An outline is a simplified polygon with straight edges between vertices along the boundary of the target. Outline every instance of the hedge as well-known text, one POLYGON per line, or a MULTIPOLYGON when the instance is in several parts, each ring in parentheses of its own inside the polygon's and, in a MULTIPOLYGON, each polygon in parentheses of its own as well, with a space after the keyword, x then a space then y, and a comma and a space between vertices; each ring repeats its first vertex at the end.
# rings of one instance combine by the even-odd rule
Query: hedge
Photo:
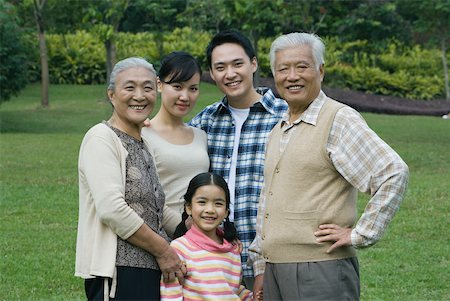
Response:
MULTIPOLYGON (((383 51, 372 49, 379 49, 383 47, 374 47, 367 41, 342 42, 337 37, 323 38, 327 47, 325 70, 325 86, 346 88, 378 94, 398 96, 413 99, 429 100, 444 97, 444 81, 443 70, 439 49, 424 49, 419 46, 407 47, 396 41, 388 42, 383 51)), ((63 35, 55 34, 48 34, 47 39, 49 54, 50 78, 52 84, 99 84, 104 83, 106 78, 105 69, 105 52, 104 45, 88 32, 78 31, 72 34, 63 35)), ((186 27, 176 29, 172 32, 164 34, 163 47, 163 55, 176 50, 189 51, 202 63, 203 69, 207 71, 205 52, 206 46, 212 36, 208 32, 198 32, 186 27)), ((117 60, 132 56, 142 56, 158 67, 160 59, 154 33, 120 33, 116 35, 117 60)), ((261 76, 266 77, 271 75, 268 53, 273 38, 260 39, 258 45, 258 56, 261 76)), ((32 66, 32 70, 40 70, 38 61, 32 66)))

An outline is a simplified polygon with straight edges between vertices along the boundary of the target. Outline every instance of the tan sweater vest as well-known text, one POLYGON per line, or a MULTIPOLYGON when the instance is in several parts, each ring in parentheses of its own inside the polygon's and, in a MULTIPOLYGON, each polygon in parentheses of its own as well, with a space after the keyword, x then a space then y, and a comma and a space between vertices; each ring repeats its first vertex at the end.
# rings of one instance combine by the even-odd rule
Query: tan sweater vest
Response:
POLYGON ((315 126, 304 122, 300 123, 284 152, 280 155, 281 122, 274 127, 267 146, 264 172, 265 182, 266 212, 264 218, 262 233, 262 251, 265 261, 275 263, 304 262, 322 261, 352 257, 357 254, 352 246, 338 248, 330 254, 325 253, 332 243, 317 243, 314 234, 320 224, 331 223, 346 227, 352 227, 356 220, 356 208, 357 190, 350 185, 335 169, 326 151, 327 142, 335 114, 343 105, 331 99, 327 98, 320 112, 315 126))

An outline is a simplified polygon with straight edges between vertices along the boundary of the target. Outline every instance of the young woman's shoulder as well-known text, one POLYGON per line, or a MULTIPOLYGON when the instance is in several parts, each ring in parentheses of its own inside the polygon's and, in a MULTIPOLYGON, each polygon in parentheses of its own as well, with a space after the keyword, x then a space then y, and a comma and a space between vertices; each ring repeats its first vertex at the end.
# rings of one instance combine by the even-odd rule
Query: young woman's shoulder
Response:
POLYGON ((200 138, 201 140, 205 140, 206 142, 207 136, 207 135, 205 131, 199 128, 194 127, 190 126, 190 127, 193 131, 195 136, 200 138))

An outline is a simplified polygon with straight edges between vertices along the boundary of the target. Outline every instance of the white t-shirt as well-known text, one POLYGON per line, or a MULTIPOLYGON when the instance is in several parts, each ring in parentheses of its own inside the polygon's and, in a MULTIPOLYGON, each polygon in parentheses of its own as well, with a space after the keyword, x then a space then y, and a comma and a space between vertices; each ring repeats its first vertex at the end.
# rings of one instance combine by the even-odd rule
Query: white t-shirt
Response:
POLYGON ((230 111, 232 116, 234 120, 235 128, 235 132, 233 152, 232 156, 230 169, 229 174, 228 186, 230 191, 230 213, 229 217, 230 221, 234 221, 234 211, 235 191, 236 171, 238 152, 242 126, 247 118, 250 112, 250 108, 244 109, 240 109, 229 106, 230 111))

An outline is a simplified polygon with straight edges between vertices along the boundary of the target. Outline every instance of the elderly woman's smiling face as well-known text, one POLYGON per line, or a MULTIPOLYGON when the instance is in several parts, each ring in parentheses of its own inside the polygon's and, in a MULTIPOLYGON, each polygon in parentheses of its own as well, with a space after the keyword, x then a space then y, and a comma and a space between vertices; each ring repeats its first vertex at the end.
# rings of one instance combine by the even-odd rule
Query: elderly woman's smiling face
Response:
POLYGON ((134 129, 137 125, 140 129, 141 124, 149 115, 153 109, 156 99, 156 76, 146 68, 142 67, 131 67, 118 73, 115 79, 115 86, 114 90, 108 90, 108 96, 114 108, 113 118, 114 122, 114 126, 128 133, 127 129, 134 129))

